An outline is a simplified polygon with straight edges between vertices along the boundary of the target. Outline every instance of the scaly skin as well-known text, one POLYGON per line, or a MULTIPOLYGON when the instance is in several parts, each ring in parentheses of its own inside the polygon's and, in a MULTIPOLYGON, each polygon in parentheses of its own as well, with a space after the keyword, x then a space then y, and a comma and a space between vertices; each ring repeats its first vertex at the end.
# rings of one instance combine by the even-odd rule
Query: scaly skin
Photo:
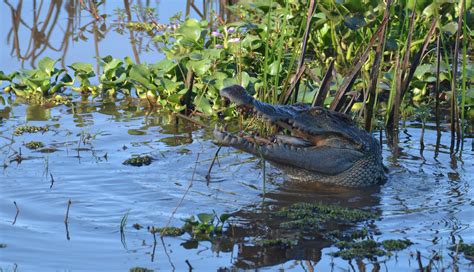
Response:
POLYGON ((241 86, 235 85, 221 90, 219 94, 234 103, 240 108, 251 111, 259 117, 291 133, 291 135, 275 135, 268 139, 249 136, 238 136, 216 128, 214 134, 216 144, 233 147, 266 159, 280 168, 292 178, 305 182, 319 182, 350 187, 363 187, 375 185, 383 182, 385 178, 380 145, 375 138, 364 130, 359 129, 348 116, 320 107, 312 107, 300 104, 292 105, 270 105, 254 99, 241 86))

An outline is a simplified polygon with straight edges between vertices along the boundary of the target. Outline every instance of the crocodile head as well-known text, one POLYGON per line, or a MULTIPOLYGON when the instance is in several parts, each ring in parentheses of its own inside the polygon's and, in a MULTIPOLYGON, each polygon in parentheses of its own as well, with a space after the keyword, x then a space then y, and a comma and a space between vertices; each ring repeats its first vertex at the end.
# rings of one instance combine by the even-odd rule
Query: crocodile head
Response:
POLYGON ((358 128, 354 122, 346 115, 319 107, 311 107, 303 104, 289 105, 272 105, 258 101, 248 94, 244 88, 238 85, 234 85, 220 90, 221 96, 229 100, 246 113, 252 114, 277 127, 277 133, 268 137, 260 137, 256 135, 239 133, 233 134, 219 128, 214 129, 215 142, 220 145, 233 147, 263 158, 281 167, 293 177, 302 180, 313 180, 354 187, 373 185, 381 181, 384 177, 381 153, 378 142, 367 132, 358 128))

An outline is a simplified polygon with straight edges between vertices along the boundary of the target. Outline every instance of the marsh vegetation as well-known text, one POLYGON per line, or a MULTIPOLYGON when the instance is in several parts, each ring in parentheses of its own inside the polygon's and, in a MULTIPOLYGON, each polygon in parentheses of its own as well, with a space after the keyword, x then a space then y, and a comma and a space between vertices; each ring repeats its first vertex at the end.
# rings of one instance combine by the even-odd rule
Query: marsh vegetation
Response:
POLYGON ((472 270, 474 234, 472 212, 474 89, 473 38, 474 9, 470 1, 332 0, 183 1, 97 1, 93 0, 5 1, 0 4, 0 16, 11 19, 0 27, 0 157, 3 168, 0 185, 0 270, 122 269, 132 267, 129 271, 182 270, 284 269, 293 271, 322 270, 407 270, 472 270), (345 113, 380 140, 389 174, 387 184, 365 190, 296 184, 284 179, 279 170, 259 158, 213 145, 210 126, 225 122, 231 130, 255 130, 262 134, 273 132, 271 126, 245 117, 219 96, 219 90, 234 83, 244 86, 256 99, 275 104, 307 103, 345 113), (88 264, 75 260, 87 257, 88 264))

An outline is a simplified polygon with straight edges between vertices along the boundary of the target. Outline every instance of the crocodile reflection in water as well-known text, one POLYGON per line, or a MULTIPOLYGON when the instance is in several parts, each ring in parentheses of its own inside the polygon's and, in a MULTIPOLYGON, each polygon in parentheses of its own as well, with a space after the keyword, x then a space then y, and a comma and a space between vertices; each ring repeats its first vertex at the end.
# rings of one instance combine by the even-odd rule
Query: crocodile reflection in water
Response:
MULTIPOLYGON (((354 221, 350 223, 334 220, 317 228, 303 229, 296 227, 289 228, 282 225, 290 219, 276 215, 279 211, 296 203, 312 203, 337 206, 350 209, 362 209, 375 215, 381 213, 378 209, 380 202, 379 193, 380 187, 375 187, 359 189, 339 187, 329 187, 322 184, 314 183, 308 184, 304 187, 299 184, 288 181, 283 188, 265 194, 265 202, 246 207, 232 214, 236 221, 225 232, 224 239, 213 240, 213 248, 218 251, 231 252, 236 245, 238 249, 234 256, 233 267, 228 271, 234 271, 233 268, 242 269, 252 269, 264 267, 269 267, 295 260, 310 261, 314 265, 323 259, 323 250, 332 246, 336 243, 326 235, 335 232, 351 235, 357 229, 355 224, 364 225, 361 221, 354 221), (280 240, 289 241, 292 245, 266 243, 259 243, 263 241, 277 241, 280 240)), ((364 223, 369 228, 369 232, 376 232, 376 226, 369 224, 369 220, 364 223)))

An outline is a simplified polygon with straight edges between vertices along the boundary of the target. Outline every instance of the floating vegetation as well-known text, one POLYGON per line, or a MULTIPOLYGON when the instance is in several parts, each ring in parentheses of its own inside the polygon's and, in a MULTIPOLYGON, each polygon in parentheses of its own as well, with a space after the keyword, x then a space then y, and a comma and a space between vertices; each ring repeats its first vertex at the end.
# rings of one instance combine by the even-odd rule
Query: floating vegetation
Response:
POLYGON ((394 251, 398 251, 403 250, 413 244, 410 240, 406 239, 394 240, 396 239, 385 240, 380 243, 370 239, 366 240, 356 241, 341 241, 335 244, 337 248, 338 247, 340 251, 331 253, 329 254, 335 257, 340 257, 346 260, 356 259, 371 258, 378 256, 382 256, 389 255, 389 252, 394 251))
POLYGON ((36 133, 41 132, 43 133, 49 131, 49 127, 47 126, 36 126, 25 125, 17 127, 16 127, 13 134, 16 136, 23 135, 21 134, 28 133, 36 133))
POLYGON ((289 229, 310 230, 317 230, 324 224, 330 221, 343 222, 347 223, 352 222, 363 221, 377 218, 377 215, 366 211, 354 209, 350 209, 334 205, 317 204, 309 203, 296 203, 275 213, 275 215, 284 217, 290 220, 279 224, 283 228, 289 229))
POLYGON ((148 155, 143 155, 145 156, 136 156, 126 160, 122 163, 125 165, 129 165, 133 166, 140 167, 144 165, 150 165, 153 159, 152 157, 148 155))
POLYGON ((405 249, 414 243, 407 239, 388 239, 390 240, 386 240, 382 241, 382 246, 388 251, 399 251, 405 249))
POLYGON ((44 144, 42 142, 38 141, 31 141, 29 142, 24 144, 28 149, 35 150, 39 149, 44 147, 44 144))
MULTIPOLYGON (((169 24, 160 24, 151 9, 139 13, 148 15, 137 22, 130 20, 130 12, 120 11, 116 32, 122 33, 127 29, 132 33, 147 33, 153 43, 166 57, 153 64, 141 64, 135 51, 136 63, 129 57, 119 59, 112 56, 97 57, 102 71, 94 72, 94 64, 78 62, 67 65, 68 69, 58 68, 58 61, 47 57, 39 60, 36 69, 14 71, 10 73, 0 72, 0 80, 6 82, 3 93, 33 100, 37 98, 54 99, 53 103, 66 103, 64 96, 71 96, 71 91, 86 95, 115 97, 119 94, 141 98, 153 107, 178 112, 189 110, 209 116, 234 114, 233 108, 223 104, 217 91, 232 84, 240 84, 261 101, 275 103, 306 102, 363 117, 366 129, 371 131, 378 122, 393 132, 397 132, 399 118, 417 118, 423 122, 431 115, 435 98, 437 107, 451 103, 451 121, 458 141, 466 126, 465 118, 474 112, 472 89, 473 67, 468 48, 472 35, 467 34, 472 27, 472 4, 459 5, 457 1, 425 1, 414 6, 404 1, 370 1, 363 6, 346 1, 334 3, 320 3, 308 6, 297 1, 274 1, 270 4, 263 0, 256 4, 251 1, 240 1, 226 8, 228 19, 216 20, 211 16, 202 20, 172 17, 169 24), (456 80, 458 70, 448 67, 458 67, 458 59, 462 60, 461 80, 456 80), (442 41, 435 45, 434 40, 442 41)), ((84 34, 82 29, 80 38, 86 40, 84 34)))
POLYGON ((132 268, 131 269, 130 267, 129 272, 154 272, 154 270, 153 269, 149 269, 141 267, 134 267, 132 268))
POLYGON ((185 232, 186 231, 182 228, 176 227, 165 227, 163 228, 154 228, 153 232, 158 233, 159 233, 163 236, 168 236, 175 237, 183 235, 185 232))
MULTIPOLYGON (((223 230, 225 225, 227 221, 231 216, 230 214, 223 214, 219 216, 213 213, 201 213, 197 215, 197 219, 193 216, 184 220, 185 224, 181 227, 172 227, 168 226, 164 227, 156 227, 152 226, 147 228, 152 234, 159 233, 163 236, 180 236, 186 233, 190 234, 193 240, 199 241, 204 240, 211 240, 214 236, 223 234, 223 230)), ((138 224, 133 225, 136 229, 140 229, 142 227, 138 224)))
POLYGON ((337 252, 330 253, 330 255, 336 257, 340 257, 346 260, 356 259, 371 258, 378 256, 383 256, 387 253, 379 247, 379 243, 373 240, 363 240, 355 242, 350 242, 342 241, 337 243, 336 245, 340 250, 337 252))
POLYGON ((451 246, 449 249, 453 251, 456 251, 464 253, 465 256, 470 258, 474 259, 474 244, 467 244, 463 242, 459 242, 461 243, 451 246))

